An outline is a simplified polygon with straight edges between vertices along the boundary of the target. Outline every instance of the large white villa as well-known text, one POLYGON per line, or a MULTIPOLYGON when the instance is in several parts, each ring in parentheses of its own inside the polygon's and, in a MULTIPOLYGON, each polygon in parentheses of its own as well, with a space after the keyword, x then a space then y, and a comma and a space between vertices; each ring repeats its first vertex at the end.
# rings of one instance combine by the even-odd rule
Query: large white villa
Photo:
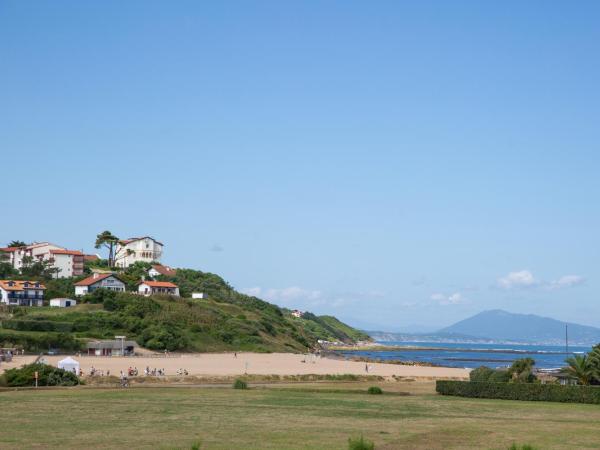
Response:
POLYGON ((126 268, 138 261, 147 262, 159 262, 162 256, 163 244, 148 236, 132 238, 121 241, 117 246, 115 262, 117 267, 126 268))

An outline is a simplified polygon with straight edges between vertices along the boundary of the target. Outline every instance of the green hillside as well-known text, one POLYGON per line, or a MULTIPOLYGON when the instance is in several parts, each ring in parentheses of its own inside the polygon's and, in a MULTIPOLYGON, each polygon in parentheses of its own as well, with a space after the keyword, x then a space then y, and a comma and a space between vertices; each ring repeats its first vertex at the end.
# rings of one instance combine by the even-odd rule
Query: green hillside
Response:
MULTIPOLYGON (((330 316, 318 316, 308 313, 302 318, 293 317, 288 311, 254 297, 237 292, 217 275, 182 268, 174 278, 161 278, 179 284, 183 298, 164 296, 141 297, 131 293, 117 293, 100 290, 82 298, 79 305, 68 309, 43 307, 35 308, 13 307, 0 312, 0 345, 17 344, 33 351, 43 351, 52 348, 75 350, 88 338, 112 338, 116 335, 124 335, 137 341, 141 346, 155 350, 215 351, 232 350, 301 352, 314 347, 318 339, 351 342, 368 339, 367 336, 330 316), (191 292, 205 292, 206 299, 190 299, 191 292)), ((72 280, 46 280, 48 289, 55 296, 72 296, 72 280)), ((134 284, 138 267, 122 274, 124 281, 134 284)))

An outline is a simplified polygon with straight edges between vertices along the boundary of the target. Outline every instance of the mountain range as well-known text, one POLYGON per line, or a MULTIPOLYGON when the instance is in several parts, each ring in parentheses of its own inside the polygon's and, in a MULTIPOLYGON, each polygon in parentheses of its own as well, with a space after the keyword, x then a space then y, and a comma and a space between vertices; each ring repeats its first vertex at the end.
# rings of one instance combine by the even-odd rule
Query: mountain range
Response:
POLYGON ((486 342, 490 343, 499 342, 531 343, 551 345, 565 345, 565 335, 568 329, 568 340, 571 345, 593 345, 600 342, 600 328, 565 322, 532 314, 518 314, 500 310, 489 310, 480 313, 444 328, 434 333, 420 334, 374 332, 369 333, 375 340, 386 341, 402 341, 419 340, 425 342, 440 342, 444 341, 457 342, 486 342))

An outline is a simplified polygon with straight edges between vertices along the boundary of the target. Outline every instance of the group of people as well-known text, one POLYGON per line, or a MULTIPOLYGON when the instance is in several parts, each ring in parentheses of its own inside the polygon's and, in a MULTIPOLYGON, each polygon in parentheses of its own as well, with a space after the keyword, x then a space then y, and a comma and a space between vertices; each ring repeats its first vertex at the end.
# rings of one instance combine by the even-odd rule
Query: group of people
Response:
MULTIPOLYGON (((151 367, 147 366, 144 371, 144 375, 147 376, 162 376, 166 375, 166 371, 164 368, 160 369, 155 368, 151 369, 149 368, 151 367)), ((135 375, 137 375, 137 368, 136 371, 135 375)))
POLYGON ((177 375, 182 375, 186 376, 188 375, 188 371, 185 369, 184 369, 181 368, 177 370, 177 375))
MULTIPOLYGON (((93 365, 90 369, 90 376, 101 376, 101 377, 105 376, 104 370, 103 370, 96 369, 93 365)), ((82 369, 80 369, 80 371, 79 376, 83 376, 84 374, 82 369)), ((110 370, 107 370, 106 372, 106 376, 110 376, 110 370)))

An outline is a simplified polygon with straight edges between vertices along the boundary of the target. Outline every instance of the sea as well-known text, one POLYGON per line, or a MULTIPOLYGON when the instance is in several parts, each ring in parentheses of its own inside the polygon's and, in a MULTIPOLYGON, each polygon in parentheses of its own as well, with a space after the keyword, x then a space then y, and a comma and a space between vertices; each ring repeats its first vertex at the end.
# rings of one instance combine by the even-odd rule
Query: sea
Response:
POLYGON ((529 357, 535 360, 535 367, 546 369, 565 367, 565 359, 573 355, 586 353, 590 351, 592 347, 578 346, 569 346, 567 354, 565 346, 540 345, 502 344, 456 343, 395 342, 385 341, 377 344, 398 347, 411 347, 406 349, 400 348, 395 348, 388 350, 373 350, 339 351, 338 353, 348 357, 357 356, 383 360, 400 360, 434 364, 440 366, 464 368, 475 368, 483 365, 493 368, 504 368, 509 366, 517 359, 529 357))

